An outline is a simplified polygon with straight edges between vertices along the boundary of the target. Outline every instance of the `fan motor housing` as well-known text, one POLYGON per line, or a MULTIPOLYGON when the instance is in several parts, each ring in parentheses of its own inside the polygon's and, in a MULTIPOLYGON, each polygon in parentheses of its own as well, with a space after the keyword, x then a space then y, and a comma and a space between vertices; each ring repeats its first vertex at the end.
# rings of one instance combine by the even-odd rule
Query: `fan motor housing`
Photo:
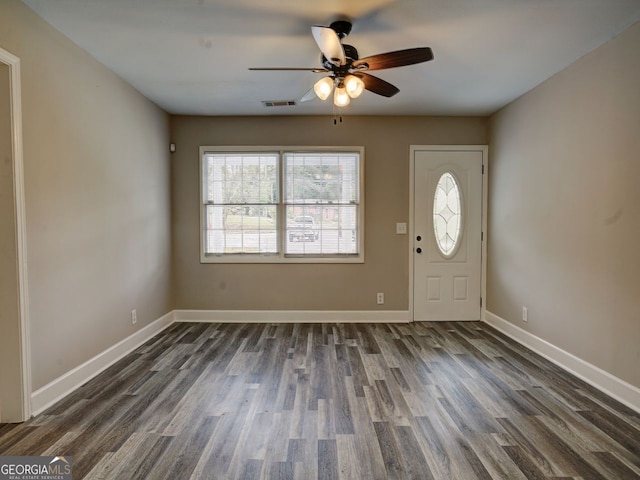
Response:
POLYGON ((352 28, 352 24, 350 20, 346 19, 340 19, 335 21, 330 24, 330 28, 334 30, 340 39, 344 38, 344 37, 348 36, 352 28))
POLYGON ((337 72, 344 68, 347 72, 351 66, 352 62, 359 59, 358 52, 356 48, 350 45, 343 44, 343 48, 345 53, 346 60, 346 64, 343 66, 337 66, 328 61, 326 57, 321 53, 321 63, 323 67, 329 70, 335 71, 337 72))

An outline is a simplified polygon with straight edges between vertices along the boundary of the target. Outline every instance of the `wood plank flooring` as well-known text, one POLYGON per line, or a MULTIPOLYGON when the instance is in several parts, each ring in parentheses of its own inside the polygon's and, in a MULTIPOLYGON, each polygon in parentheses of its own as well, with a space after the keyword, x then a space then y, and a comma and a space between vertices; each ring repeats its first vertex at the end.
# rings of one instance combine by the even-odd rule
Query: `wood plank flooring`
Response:
POLYGON ((0 455, 71 455, 74 463, 74 479, 456 479, 585 479, 640 479, 640 416, 481 322, 399 324, 218 324, 176 323, 33 420, 17 425, 0 425, 0 455))

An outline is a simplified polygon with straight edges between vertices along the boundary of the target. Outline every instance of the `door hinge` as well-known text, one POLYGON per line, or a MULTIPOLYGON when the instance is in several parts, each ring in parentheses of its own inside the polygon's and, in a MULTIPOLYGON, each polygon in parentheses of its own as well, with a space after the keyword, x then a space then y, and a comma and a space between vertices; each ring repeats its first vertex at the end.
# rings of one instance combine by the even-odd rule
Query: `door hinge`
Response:
POLYGON ((483 163, 482 165, 482 175, 484 175, 485 171, 485 167, 483 163))
POLYGON ((481 243, 484 239, 484 232, 481 232, 481 243))
POLYGON ((483 301, 482 296, 480 299, 480 306, 482 309, 483 301))

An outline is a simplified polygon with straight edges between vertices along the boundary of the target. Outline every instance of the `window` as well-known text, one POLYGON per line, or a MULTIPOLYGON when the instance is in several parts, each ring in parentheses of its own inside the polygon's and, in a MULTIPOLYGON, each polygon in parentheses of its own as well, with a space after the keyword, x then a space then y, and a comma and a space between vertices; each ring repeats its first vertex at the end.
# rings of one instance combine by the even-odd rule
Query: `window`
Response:
POLYGON ((362 147, 307 148, 201 147, 201 206, 202 234, 201 261, 208 263, 273 263, 360 262, 364 261, 363 242, 363 205, 362 192, 363 168, 363 151, 362 147))

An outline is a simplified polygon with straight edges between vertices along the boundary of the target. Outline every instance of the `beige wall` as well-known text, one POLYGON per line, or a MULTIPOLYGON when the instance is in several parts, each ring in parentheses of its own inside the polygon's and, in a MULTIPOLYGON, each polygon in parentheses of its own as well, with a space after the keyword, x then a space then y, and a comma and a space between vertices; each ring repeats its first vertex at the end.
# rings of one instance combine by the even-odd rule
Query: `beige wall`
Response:
POLYGON ((172 157, 172 201, 175 304, 177 309, 203 309, 260 310, 265 309, 302 310, 408 310, 408 235, 395 235, 395 222, 408 222, 409 192, 409 145, 414 144, 487 144, 487 120, 482 118, 416 117, 346 117, 342 125, 334 126, 331 117, 230 117, 226 118, 172 117, 172 139, 177 145, 177 151, 172 157), (202 145, 330 145, 361 145, 365 147, 365 263, 342 265, 220 265, 199 263, 199 195, 198 148, 202 145), (376 306, 376 292, 385 292, 385 306, 376 306))
POLYGON ((0 4, 0 46, 21 59, 28 268, 31 326, 31 353, 33 389, 37 389, 106 349, 172 309, 170 276, 169 125, 168 116, 131 87, 46 23, 18 0, 3 0, 0 4), (130 321, 130 311, 136 308, 139 322, 134 328, 130 321))
POLYGON ((640 130, 640 26, 639 22, 613 40, 587 55, 491 117, 488 260, 488 310, 528 331, 640 388, 640 130), (522 304, 529 308, 529 323, 520 321, 522 304))

